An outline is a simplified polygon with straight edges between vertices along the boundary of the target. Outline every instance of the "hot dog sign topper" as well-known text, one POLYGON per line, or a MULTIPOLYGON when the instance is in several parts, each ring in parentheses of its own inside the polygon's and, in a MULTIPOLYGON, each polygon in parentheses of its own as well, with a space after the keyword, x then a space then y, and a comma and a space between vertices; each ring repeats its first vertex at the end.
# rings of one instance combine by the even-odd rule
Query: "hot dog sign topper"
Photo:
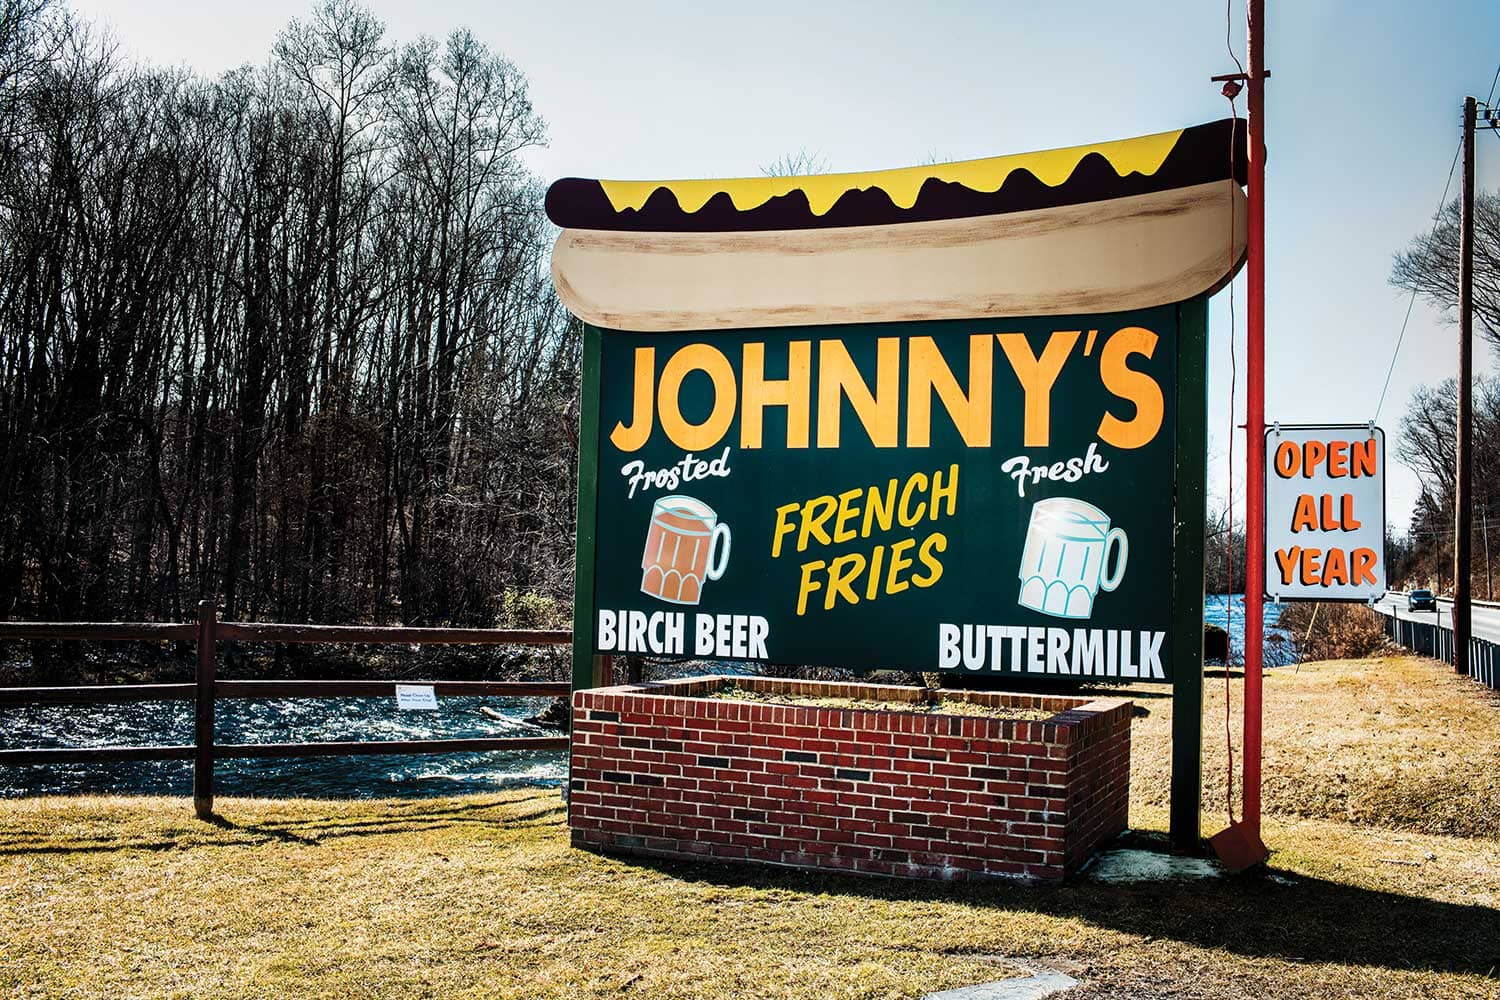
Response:
POLYGON ((554 283, 568 308, 586 322, 575 623, 575 677, 586 679, 592 656, 615 653, 1081 679, 1169 680, 1200 662, 1206 297, 1230 279, 1244 255, 1243 130, 1224 121, 1138 138, 1028 154, 859 174, 666 182, 559 179, 547 193, 547 212, 562 229, 553 254, 554 283))

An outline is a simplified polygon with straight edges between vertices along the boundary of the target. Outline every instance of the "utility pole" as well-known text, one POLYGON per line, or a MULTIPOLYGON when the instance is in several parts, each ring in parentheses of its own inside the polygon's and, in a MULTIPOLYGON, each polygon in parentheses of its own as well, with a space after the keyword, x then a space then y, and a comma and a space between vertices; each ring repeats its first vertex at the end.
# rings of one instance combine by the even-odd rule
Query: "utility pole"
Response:
POLYGON ((1472 295, 1473 273, 1474 149, 1476 117, 1476 99, 1466 96, 1463 108, 1463 125, 1459 289, 1459 362, 1456 440, 1456 478, 1454 552, 1453 663, 1456 673, 1467 673, 1471 627, 1470 584, 1472 496, 1471 444, 1472 406, 1472 295))

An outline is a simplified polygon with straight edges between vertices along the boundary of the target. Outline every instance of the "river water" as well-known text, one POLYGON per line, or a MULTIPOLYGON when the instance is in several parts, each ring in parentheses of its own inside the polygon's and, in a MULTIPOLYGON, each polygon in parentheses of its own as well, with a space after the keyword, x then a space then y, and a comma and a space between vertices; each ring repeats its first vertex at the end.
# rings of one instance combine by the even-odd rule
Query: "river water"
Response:
MULTIPOLYGON (((470 753, 218 761, 215 770, 217 795, 263 797, 417 797, 560 783, 567 769, 563 751, 508 751, 501 753, 470 753)), ((440 698, 438 711, 399 711, 393 698, 225 699, 216 704, 216 741, 227 743, 254 743, 556 735, 521 721, 543 710, 551 699, 440 698), (506 717, 497 721, 480 712, 481 705, 497 710, 506 717)), ((190 744, 193 740, 193 703, 182 701, 70 706, 0 706, 0 748, 166 744, 190 744)), ((191 790, 191 761, 150 761, 0 767, 0 797, 48 793, 188 794, 191 790)))
MULTIPOLYGON (((1205 602, 1205 622, 1226 629, 1230 636, 1232 660, 1240 662, 1243 655, 1244 631, 1246 618, 1245 595, 1209 594, 1205 602)), ((1293 651, 1290 644, 1291 635, 1276 624, 1284 605, 1266 601, 1264 607, 1265 662, 1269 666, 1287 665, 1293 661, 1293 651)))
MULTIPOLYGON (((559 785, 566 775, 566 757, 562 751, 509 751, 505 752, 220 761, 216 766, 216 793, 224 796, 373 798, 386 796, 417 797, 495 790, 521 785, 559 785)), ((227 699, 216 704, 216 740, 226 743, 254 743, 540 735, 552 734, 522 721, 544 709, 549 699, 442 698, 437 711, 400 711, 393 698, 227 699), (484 705, 505 716, 494 720, 480 711, 484 705)), ((193 704, 184 701, 70 706, 0 706, 0 748, 168 744, 192 743, 193 704)), ((0 798, 52 793, 188 794, 191 790, 191 761, 0 766, 0 798)), ((1244 595, 1209 595, 1204 620, 1229 629, 1236 654, 1243 648, 1244 595)), ((1288 662, 1275 625, 1280 606, 1267 604, 1267 662, 1288 662)))

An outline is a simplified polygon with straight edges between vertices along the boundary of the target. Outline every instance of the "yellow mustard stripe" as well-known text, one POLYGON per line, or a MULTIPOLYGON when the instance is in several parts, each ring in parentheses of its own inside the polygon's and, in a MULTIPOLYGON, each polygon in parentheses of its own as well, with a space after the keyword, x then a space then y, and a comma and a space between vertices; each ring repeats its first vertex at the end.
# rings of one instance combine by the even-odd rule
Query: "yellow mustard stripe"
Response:
POLYGON ((672 192, 684 212, 696 212, 717 193, 727 193, 738 211, 752 210, 773 198, 799 190, 805 192, 814 215, 824 215, 847 191, 879 187, 902 209, 913 207, 924 182, 930 178, 959 184, 979 192, 994 193, 1014 170, 1025 168, 1045 184, 1055 187, 1068 179, 1081 159, 1091 151, 1103 155, 1121 177, 1135 171, 1149 176, 1158 170, 1182 133, 1181 129, 1147 136, 1060 149, 880 171, 787 177, 657 181, 599 181, 615 211, 641 209, 653 192, 662 187, 672 192))

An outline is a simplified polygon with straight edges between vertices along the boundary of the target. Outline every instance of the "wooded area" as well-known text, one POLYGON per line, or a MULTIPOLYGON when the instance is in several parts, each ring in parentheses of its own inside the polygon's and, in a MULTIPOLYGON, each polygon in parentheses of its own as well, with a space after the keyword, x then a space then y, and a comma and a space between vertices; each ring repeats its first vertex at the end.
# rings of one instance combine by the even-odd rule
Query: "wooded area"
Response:
MULTIPOLYGON (((1418 476, 1421 486, 1406 537, 1392 552, 1391 577, 1393 585, 1433 587, 1445 592, 1453 585, 1456 464, 1457 382, 1451 377, 1434 386, 1417 387, 1401 420, 1395 453, 1418 476)), ((1492 560, 1500 561, 1500 461, 1500 378, 1480 375, 1475 381, 1473 396, 1472 456, 1474 511, 1472 534, 1473 597, 1491 600, 1497 580, 1492 560)), ((1423 298, 1449 320, 1457 317, 1460 207, 1456 199, 1443 207, 1430 230, 1418 235, 1395 259, 1390 283, 1423 298)), ((1496 352, 1500 352, 1500 192, 1476 192, 1474 220, 1474 330, 1496 352)), ((1429 349, 1457 352, 1450 341, 1429 349)))
MULTIPOLYGON (((354 0, 328 0, 285 28, 264 62, 211 78, 131 62, 114 39, 53 0, 0 0, 0 615, 38 619, 189 618, 197 598, 219 597, 225 617, 293 621, 537 626, 566 620, 570 582, 579 328, 557 301, 545 268, 552 232, 541 210, 542 188, 521 157, 546 137, 521 71, 466 31, 399 44, 354 0)), ((1424 482, 1407 538, 1392 551, 1393 582, 1443 584, 1451 574, 1453 383, 1419 389, 1392 444, 1424 482)), ((1484 382, 1476 405, 1476 572, 1500 554, 1500 433, 1500 382, 1484 382)), ((1456 291, 1457 202, 1396 258, 1392 282, 1451 312, 1456 291)), ((1500 195, 1480 192, 1476 207, 1475 313, 1481 334, 1500 350, 1500 195)), ((1242 588, 1242 537, 1221 514, 1208 525, 1210 590, 1242 588)))
POLYGON ((557 303, 545 266, 552 233, 541 209, 542 187, 520 158, 546 135, 520 70, 465 31, 399 45, 353 0, 328 0, 284 29, 266 61, 213 79, 129 62, 113 39, 50 0, 0 0, 0 614, 45 619, 189 618, 199 597, 219 597, 226 618, 288 621, 525 624, 506 612, 570 593, 579 327, 557 303))

